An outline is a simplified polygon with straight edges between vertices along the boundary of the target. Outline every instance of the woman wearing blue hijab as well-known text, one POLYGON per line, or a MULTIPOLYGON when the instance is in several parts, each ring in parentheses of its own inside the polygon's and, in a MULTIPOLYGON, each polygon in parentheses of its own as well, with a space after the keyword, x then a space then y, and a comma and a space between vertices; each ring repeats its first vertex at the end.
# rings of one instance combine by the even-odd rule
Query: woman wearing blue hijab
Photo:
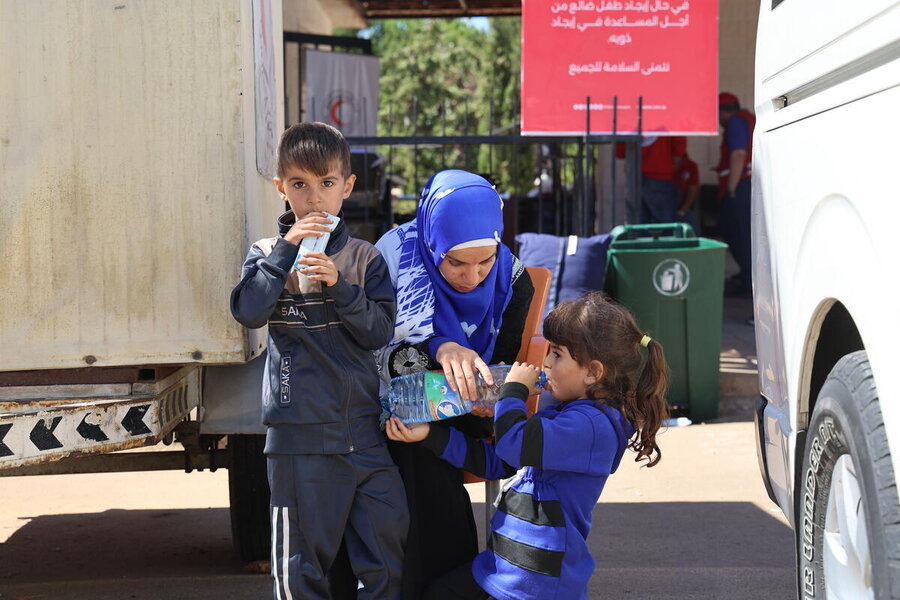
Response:
MULTIPOLYGON (((475 374, 478 370, 490 381, 488 364, 513 363, 519 351, 524 324, 534 289, 527 271, 500 240, 503 232, 502 200, 491 184, 480 176, 460 170, 444 170, 434 175, 422 190, 416 219, 386 233, 376 245, 387 262, 397 295, 397 315, 393 339, 378 355, 383 379, 421 370, 444 370, 452 387, 468 399, 475 398, 475 374)), ((388 443, 403 480, 410 510, 410 523, 403 577, 404 599, 418 600, 429 583, 442 574, 474 558, 478 550, 477 532, 468 495, 462 483, 463 473, 416 444, 388 443)), ((489 437, 493 430, 493 419, 468 415, 444 422, 477 437, 489 437)))

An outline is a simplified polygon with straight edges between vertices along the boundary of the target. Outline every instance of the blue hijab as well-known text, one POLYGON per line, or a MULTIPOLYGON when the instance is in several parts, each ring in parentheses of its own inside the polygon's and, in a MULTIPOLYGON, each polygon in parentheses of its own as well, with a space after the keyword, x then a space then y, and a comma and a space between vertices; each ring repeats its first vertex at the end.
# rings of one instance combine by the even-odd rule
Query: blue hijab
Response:
POLYGON ((447 338, 475 351, 486 360, 490 360, 502 321, 502 315, 512 296, 512 281, 513 258, 509 248, 500 242, 503 231, 502 200, 494 188, 484 178, 462 170, 446 170, 437 173, 429 179, 422 192, 416 218, 417 238, 416 242, 421 261, 429 276, 434 295, 433 327, 435 335, 447 338), (485 238, 497 240, 498 249, 497 257, 487 277, 472 292, 462 293, 454 290, 439 271, 439 266, 451 248, 459 244, 485 238))

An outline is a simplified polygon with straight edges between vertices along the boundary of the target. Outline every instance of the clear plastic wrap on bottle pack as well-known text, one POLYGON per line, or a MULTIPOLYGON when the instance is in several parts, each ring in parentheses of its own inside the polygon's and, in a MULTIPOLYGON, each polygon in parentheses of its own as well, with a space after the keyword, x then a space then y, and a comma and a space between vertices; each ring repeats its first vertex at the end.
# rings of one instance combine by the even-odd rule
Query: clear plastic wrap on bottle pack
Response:
MULTIPOLYGON (((382 407, 387 414, 398 417, 404 424, 424 423, 459 416, 471 412, 473 405, 479 405, 492 410, 499 398, 500 390, 511 368, 511 365, 490 365, 490 370, 494 380, 494 385, 488 385, 478 371, 476 375, 476 400, 472 402, 463 399, 451 389, 444 374, 440 372, 423 371, 400 376, 392 379, 389 384, 388 394, 381 398, 382 407)), ((546 382, 546 377, 542 371, 534 387, 542 388, 546 382)))

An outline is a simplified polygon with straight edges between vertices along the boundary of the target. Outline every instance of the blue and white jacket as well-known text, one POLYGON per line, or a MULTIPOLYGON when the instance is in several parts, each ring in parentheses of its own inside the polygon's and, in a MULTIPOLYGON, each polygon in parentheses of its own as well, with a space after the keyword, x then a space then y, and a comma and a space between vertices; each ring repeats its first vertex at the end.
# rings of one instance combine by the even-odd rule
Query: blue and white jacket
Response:
POLYGON ((518 383, 504 384, 495 412, 495 439, 493 443, 473 439, 452 428, 433 424, 428 437, 421 443, 452 464, 489 479, 508 477, 517 469, 521 469, 501 497, 491 524, 492 533, 488 549, 477 556, 473 565, 473 577, 487 593, 499 600, 561 600, 588 599, 587 586, 595 565, 587 544, 593 510, 609 475, 617 469, 634 428, 616 408, 601 402, 578 400, 547 408, 526 420, 527 387, 518 383))

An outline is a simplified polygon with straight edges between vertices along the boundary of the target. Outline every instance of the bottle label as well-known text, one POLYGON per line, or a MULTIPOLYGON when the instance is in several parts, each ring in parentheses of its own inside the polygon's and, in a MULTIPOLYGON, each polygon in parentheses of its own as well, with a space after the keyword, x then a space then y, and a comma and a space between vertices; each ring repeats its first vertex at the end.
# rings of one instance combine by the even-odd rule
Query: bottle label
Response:
POLYGON ((426 372, 424 375, 425 393, 427 404, 434 420, 453 418, 469 412, 457 393, 451 390, 443 373, 426 372))

